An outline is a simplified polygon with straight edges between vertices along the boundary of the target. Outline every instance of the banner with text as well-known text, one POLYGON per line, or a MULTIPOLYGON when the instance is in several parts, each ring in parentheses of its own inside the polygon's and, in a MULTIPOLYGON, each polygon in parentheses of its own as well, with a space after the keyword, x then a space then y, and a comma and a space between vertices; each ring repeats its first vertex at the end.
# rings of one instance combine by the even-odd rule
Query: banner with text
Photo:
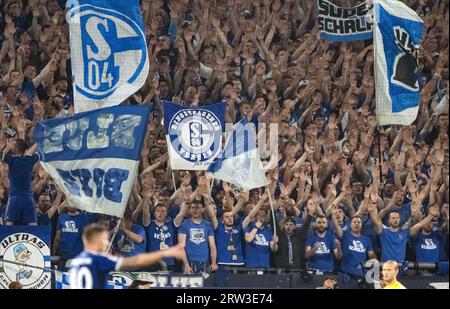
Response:
POLYGON ((51 245, 51 226, 0 226, 0 289, 8 289, 10 282, 20 282, 24 289, 51 289, 51 255, 50 251, 51 245))
POLYGON ((149 108, 144 106, 116 106, 77 114, 71 117, 52 119, 38 124, 35 129, 34 138, 37 143, 43 166, 66 195, 71 206, 90 212, 122 217, 127 203, 131 188, 136 176, 142 147, 146 132, 149 112, 149 108))
POLYGON ((334 42, 341 42, 359 40, 367 40, 373 37, 372 23, 373 5, 372 0, 367 1, 354 7, 339 7, 326 0, 317 0, 318 14, 318 22, 320 33, 320 38, 326 40, 334 42))

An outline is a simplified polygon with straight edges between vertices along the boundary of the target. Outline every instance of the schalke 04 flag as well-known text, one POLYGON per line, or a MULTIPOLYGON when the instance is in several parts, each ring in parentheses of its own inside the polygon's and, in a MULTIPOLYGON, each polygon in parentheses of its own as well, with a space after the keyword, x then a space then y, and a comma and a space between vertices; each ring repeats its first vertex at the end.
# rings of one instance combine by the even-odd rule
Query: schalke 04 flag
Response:
POLYGON ((206 170, 213 159, 217 156, 221 149, 225 118, 226 102, 222 102, 205 106, 197 107, 187 107, 178 105, 171 102, 165 102, 164 107, 164 123, 171 167, 174 170, 206 170))
POLYGON ((401 125, 409 125, 417 119, 420 97, 418 78, 418 60, 419 46, 423 33, 423 22, 416 12, 400 1, 394 0, 376 0, 374 11, 374 56, 377 119, 380 125, 396 124, 401 125))
POLYGON ((22 283, 24 289, 50 289, 51 285, 51 254, 50 250, 51 244, 51 226, 0 226, 0 289, 8 289, 9 284, 14 281, 22 283))
POLYGON ((116 106, 77 114, 71 117, 51 119, 38 124, 35 130, 34 137, 37 144, 42 164, 61 189, 66 195, 71 206, 90 212, 122 217, 124 212, 131 189, 136 176, 142 147, 146 132, 149 108, 144 106, 116 106))
POLYGON ((321 39, 337 42, 372 39, 373 35, 372 26, 372 13, 373 5, 372 0, 367 1, 354 7, 340 7, 326 0, 317 0, 318 15, 317 18, 321 39))
POLYGON ((110 106, 118 105, 142 87, 148 75, 149 65, 145 34, 138 0, 107 1, 103 0, 69 0, 66 4, 68 21, 70 26, 70 41, 73 78, 75 113, 110 106))
POLYGON ((245 117, 234 126, 233 130, 226 143, 223 151, 219 157, 215 159, 213 163, 209 166, 207 175, 231 183, 246 191, 256 188, 265 186, 265 173, 256 144, 256 129, 253 123, 248 121, 245 117))

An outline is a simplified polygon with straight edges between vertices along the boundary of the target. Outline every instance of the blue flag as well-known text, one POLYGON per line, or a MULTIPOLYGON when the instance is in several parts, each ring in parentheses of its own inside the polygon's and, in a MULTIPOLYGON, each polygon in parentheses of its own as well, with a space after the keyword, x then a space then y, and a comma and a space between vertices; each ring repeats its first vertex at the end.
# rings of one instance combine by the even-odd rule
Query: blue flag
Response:
POLYGON ((51 285, 51 254, 50 250, 51 246, 51 226, 0 226, 0 260, 0 288, 7 289, 10 283, 14 281, 18 281, 22 284, 24 289, 50 289, 51 285), (6 262, 7 261, 15 262, 14 264, 6 262))
POLYGON ((164 107, 164 123, 171 167, 174 170, 206 170, 214 158, 220 153, 222 142, 222 134, 224 130, 226 102, 222 102, 205 106, 197 107, 187 107, 178 105, 171 102, 165 102, 164 107))
POLYGON ((116 106, 77 114, 71 117, 51 119, 37 125, 34 134, 43 166, 55 181, 58 186, 66 195, 71 206, 90 212, 122 217, 125 209, 132 186, 136 176, 142 147, 146 132, 149 113, 148 107, 142 106, 116 106))
POLYGON ((256 143, 256 129, 254 124, 250 122, 245 117, 234 126, 233 130, 226 143, 223 151, 219 157, 209 166, 207 175, 231 183, 246 191, 256 188, 265 186, 265 172, 262 165, 256 143))
POLYGON ((149 71, 149 64, 145 33, 138 0, 107 1, 103 0, 70 0, 66 2, 67 14, 67 19, 70 26, 70 39, 74 92, 75 113, 119 104, 132 95, 144 85, 149 71))
POLYGON ((400 1, 394 0, 376 0, 374 12, 374 54, 376 97, 377 116, 379 125, 397 124, 402 125, 410 125, 417 117, 420 99, 420 92, 418 78, 418 61, 419 45, 423 35, 423 22, 416 12, 400 1))

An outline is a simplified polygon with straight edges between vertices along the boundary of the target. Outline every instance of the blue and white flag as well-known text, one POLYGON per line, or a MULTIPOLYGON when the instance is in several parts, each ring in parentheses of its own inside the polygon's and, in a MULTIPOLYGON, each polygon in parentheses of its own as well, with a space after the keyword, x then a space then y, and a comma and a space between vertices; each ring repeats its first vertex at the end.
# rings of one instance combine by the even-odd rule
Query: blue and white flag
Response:
POLYGON ((24 289, 51 289, 51 226, 0 226, 0 289, 8 289, 9 284, 14 281, 18 281, 22 284, 24 289), (15 262, 9 264, 7 261, 15 262))
POLYGON ((35 129, 34 138, 37 144, 42 164, 61 190, 65 193, 71 206, 90 212, 122 217, 124 212, 131 189, 137 173, 141 150, 146 133, 149 113, 148 107, 142 106, 116 106, 77 114, 71 117, 51 119, 38 124, 35 129))
POLYGON ((374 11, 374 56, 377 117, 379 125, 397 124, 402 125, 410 125, 417 117, 420 99, 418 76, 418 61, 419 45, 423 35, 423 22, 416 12, 400 1, 394 0, 376 0, 374 11))
POLYGON ((67 19, 70 26, 70 41, 73 78, 75 111, 76 113, 120 104, 143 86, 146 80, 149 70, 149 64, 145 33, 138 0, 107 1, 103 0, 70 0, 66 2, 67 14, 67 19))
POLYGON ((320 32, 320 39, 336 42, 340 42, 372 39, 373 35, 372 13, 373 5, 372 0, 367 1, 354 7, 340 7, 326 0, 317 0, 318 15, 317 20, 320 32))
POLYGON ((205 106, 197 107, 187 107, 178 105, 171 102, 165 102, 164 107, 164 124, 171 168, 174 170, 206 170, 214 158, 220 153, 222 144, 222 134, 224 129, 226 106, 226 102, 222 102, 205 106))
POLYGON ((246 191, 256 188, 265 186, 265 173, 256 144, 256 129, 254 124, 249 122, 245 116, 240 122, 236 123, 226 143, 222 154, 209 166, 207 174, 212 177, 231 183, 246 191))

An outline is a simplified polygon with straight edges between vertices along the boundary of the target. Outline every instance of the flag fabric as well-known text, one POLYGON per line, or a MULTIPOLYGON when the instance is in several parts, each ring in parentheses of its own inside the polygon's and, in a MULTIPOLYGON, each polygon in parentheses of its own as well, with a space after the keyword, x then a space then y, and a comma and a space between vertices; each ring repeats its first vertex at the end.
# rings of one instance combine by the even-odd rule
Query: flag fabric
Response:
POLYGON ((37 144, 42 164, 58 186, 65 194, 71 206, 90 212, 122 217, 124 212, 133 183, 137 174, 141 151, 146 132, 149 113, 148 107, 142 106, 116 106, 77 114, 71 117, 51 119, 38 124, 35 129, 34 138, 37 144))
POLYGON ((374 56, 377 116, 379 125, 395 124, 400 125, 409 125, 415 121, 419 109, 420 95, 418 77, 418 59, 419 45, 423 35, 423 22, 416 12, 400 1, 394 0, 374 0, 374 56))
POLYGON ((4 226, 0 225, 0 240, 1 244, 0 249, 0 289, 8 289, 9 284, 14 281, 18 281, 22 284, 24 289, 51 289, 51 241, 50 237, 51 233, 51 226, 4 226), (20 264, 13 264, 4 261, 9 261, 20 264))
POLYGON ((254 124, 249 122, 245 116, 240 122, 236 123, 226 143, 223 151, 219 157, 209 166, 207 174, 212 177, 231 183, 246 191, 256 188, 265 186, 265 172, 259 154, 256 143, 256 129, 254 124))
MULTIPOLYGON (((70 289, 69 278, 68 273, 57 271, 55 271, 55 289, 70 289)), ((105 285, 105 289, 127 289, 128 285, 125 284, 120 282, 109 280, 108 280, 105 285)))
POLYGON ((220 152, 222 144, 222 134, 224 130, 226 106, 226 102, 222 102, 205 106, 197 107, 187 107, 178 105, 171 102, 165 102, 164 107, 164 124, 171 168, 174 170, 206 170, 211 162, 220 152))
POLYGON ((340 7, 326 0, 317 0, 318 15, 317 20, 320 32, 320 39, 336 42, 341 42, 359 40, 365 40, 372 39, 373 35, 372 26, 373 28, 372 15, 373 4, 371 0, 367 1, 354 7, 340 7))
POLYGON ((138 0, 107 1, 103 0, 78 0, 74 1, 67 1, 66 5, 70 34, 71 60, 72 64, 74 95, 74 105, 76 113, 120 104, 143 86, 146 80, 149 70, 149 64, 145 33, 138 0))

